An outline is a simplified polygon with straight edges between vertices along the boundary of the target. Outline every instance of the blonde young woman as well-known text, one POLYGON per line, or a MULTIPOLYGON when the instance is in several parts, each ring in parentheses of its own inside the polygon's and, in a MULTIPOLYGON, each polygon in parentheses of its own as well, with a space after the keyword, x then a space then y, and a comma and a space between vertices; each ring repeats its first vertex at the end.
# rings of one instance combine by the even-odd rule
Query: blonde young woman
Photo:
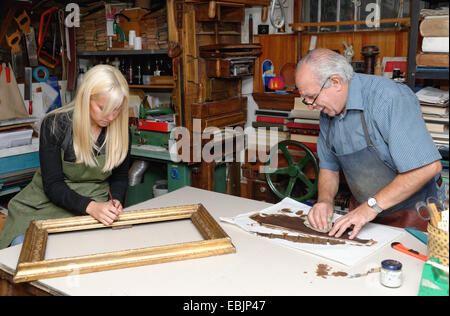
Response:
POLYGON ((116 68, 106 65, 97 65, 87 72, 74 100, 71 104, 50 113, 45 117, 41 125, 39 154, 41 166, 34 175, 32 182, 11 200, 8 206, 8 216, 4 227, 0 235, 0 249, 22 242, 29 223, 33 220, 49 219, 85 215, 89 214, 103 224, 108 225, 115 221, 122 210, 128 182, 128 173, 130 161, 130 145, 128 125, 128 108, 129 92, 126 80, 116 68), (109 200, 109 189, 114 200, 109 200))

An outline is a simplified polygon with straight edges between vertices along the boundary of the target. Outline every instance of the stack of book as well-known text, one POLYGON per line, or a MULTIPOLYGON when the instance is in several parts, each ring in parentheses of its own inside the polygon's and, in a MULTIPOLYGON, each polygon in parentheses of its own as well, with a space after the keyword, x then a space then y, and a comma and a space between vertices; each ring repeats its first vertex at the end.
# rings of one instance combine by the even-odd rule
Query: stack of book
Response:
POLYGON ((420 12, 425 17, 420 26, 420 33, 423 38, 422 45, 422 50, 416 55, 416 63, 418 67, 428 67, 449 68, 449 20, 448 9, 446 10, 424 10, 420 12))
POLYGON ((264 109, 255 109, 256 121, 252 122, 252 127, 256 129, 248 134, 248 144, 253 146, 257 145, 260 149, 264 148, 269 149, 277 143, 283 140, 289 139, 288 129, 286 124, 293 121, 289 119, 290 112, 288 111, 264 109))
POLYGON ((427 87, 420 90, 416 93, 420 103, 424 120, 427 127, 436 145, 441 146, 449 146, 449 92, 430 87, 427 87))
POLYGON ((290 139, 298 141, 304 144, 314 152, 317 152, 317 144, 320 130, 319 125, 320 111, 314 110, 309 110, 307 105, 303 103, 301 98, 296 98, 295 100, 294 109, 290 113, 290 117, 293 121, 286 124, 289 130, 290 134, 290 139))
POLYGON ((152 50, 159 49, 158 43, 157 30, 157 22, 155 18, 151 18, 151 16, 149 15, 147 16, 141 20, 142 26, 141 33, 142 43, 143 49, 147 49, 152 50))
POLYGON ((76 45, 78 50, 83 51, 89 51, 106 50, 107 46, 106 17, 104 3, 99 1, 90 4, 85 8, 81 8, 81 14, 80 23, 82 27, 76 29, 76 45), (94 10, 94 13, 90 14, 88 13, 94 10))
POLYGON ((168 47, 168 29, 167 14, 167 10, 164 8, 145 16, 141 21, 142 25, 141 30, 141 35, 144 49, 163 49, 168 47))

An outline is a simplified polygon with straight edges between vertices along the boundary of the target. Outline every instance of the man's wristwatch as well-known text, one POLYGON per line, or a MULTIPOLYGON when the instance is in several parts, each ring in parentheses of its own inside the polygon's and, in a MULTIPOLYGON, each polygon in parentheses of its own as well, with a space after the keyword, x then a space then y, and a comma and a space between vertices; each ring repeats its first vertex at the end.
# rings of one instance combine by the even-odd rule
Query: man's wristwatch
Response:
POLYGON ((383 210, 377 203, 377 201, 375 197, 370 197, 367 202, 368 205, 378 213, 384 212, 383 211, 383 210))

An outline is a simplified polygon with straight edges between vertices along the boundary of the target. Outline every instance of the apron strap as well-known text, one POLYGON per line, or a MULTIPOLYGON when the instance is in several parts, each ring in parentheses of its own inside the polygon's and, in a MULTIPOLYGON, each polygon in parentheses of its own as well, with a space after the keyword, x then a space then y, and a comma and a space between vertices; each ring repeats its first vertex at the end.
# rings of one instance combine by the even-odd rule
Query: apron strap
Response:
POLYGON ((363 129, 366 142, 367 146, 371 146, 374 147, 371 141, 369 136, 367 127, 363 111, 360 111, 361 116, 361 120, 363 129))
MULTIPOLYGON (((367 146, 371 146, 374 147, 373 144, 370 139, 368 131, 367 126, 364 115, 364 111, 360 111, 361 119, 362 126, 367 146)), ((330 147, 329 142, 329 138, 330 132, 331 122, 333 118, 332 117, 329 121, 326 139, 326 144, 328 149, 330 147)))

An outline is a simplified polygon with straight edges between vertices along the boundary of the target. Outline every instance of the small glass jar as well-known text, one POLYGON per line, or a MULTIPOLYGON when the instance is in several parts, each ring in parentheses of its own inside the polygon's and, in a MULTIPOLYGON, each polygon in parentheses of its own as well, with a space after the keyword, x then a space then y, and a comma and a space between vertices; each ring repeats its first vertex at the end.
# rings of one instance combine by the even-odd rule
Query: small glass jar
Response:
POLYGON ((380 283, 385 286, 391 288, 399 288, 402 284, 402 265, 399 261, 393 260, 384 260, 381 264, 380 283))

